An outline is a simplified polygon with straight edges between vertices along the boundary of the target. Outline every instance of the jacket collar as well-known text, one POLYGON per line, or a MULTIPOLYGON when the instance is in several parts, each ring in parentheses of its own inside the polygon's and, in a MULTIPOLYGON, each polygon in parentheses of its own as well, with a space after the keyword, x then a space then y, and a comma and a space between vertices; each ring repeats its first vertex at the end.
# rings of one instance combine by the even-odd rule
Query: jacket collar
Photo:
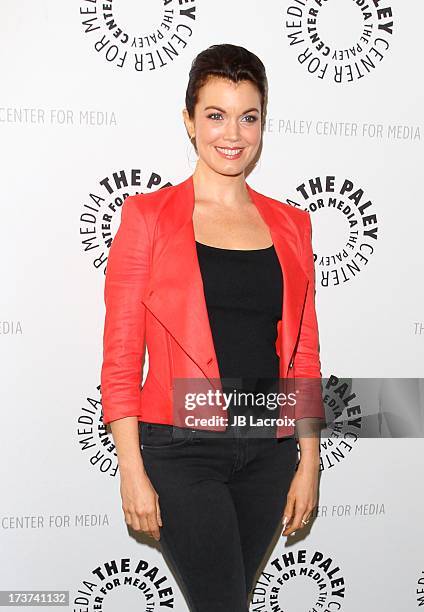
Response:
MULTIPOLYGON (((220 374, 211 331, 198 259, 192 218, 195 200, 193 179, 192 175, 183 181, 169 188, 166 204, 160 213, 156 227, 150 278, 142 300, 145 305, 198 365, 208 378, 220 378, 220 374)), ((291 218, 286 209, 253 189, 245 182, 251 200, 268 226, 283 273, 283 301, 280 339, 280 376, 285 376, 298 334, 308 280, 299 260, 297 231, 291 218)))

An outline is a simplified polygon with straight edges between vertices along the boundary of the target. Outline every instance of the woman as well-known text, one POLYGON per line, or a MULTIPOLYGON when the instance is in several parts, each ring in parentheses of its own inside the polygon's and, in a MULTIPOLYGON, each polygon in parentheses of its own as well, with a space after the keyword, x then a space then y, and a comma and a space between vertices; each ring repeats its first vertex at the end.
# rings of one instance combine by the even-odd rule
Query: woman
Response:
MULTIPOLYGON (((198 407, 190 415, 177 392, 181 381, 193 389, 252 390, 255 398, 259 392, 279 389, 278 378, 320 379, 318 333, 314 302, 314 271, 309 214, 257 193, 245 181, 246 172, 255 164, 262 141, 267 93, 265 68, 257 56, 242 47, 227 44, 212 46, 198 55, 191 68, 182 118, 199 157, 194 174, 183 182, 152 193, 131 196, 124 202, 120 226, 111 246, 105 284, 106 313, 101 384, 104 423, 110 423, 120 466, 122 504, 127 524, 160 540, 165 558, 179 576, 191 611, 247 611, 247 600, 256 572, 280 523, 286 536, 305 526, 317 501, 319 462, 319 435, 299 434, 299 426, 323 417, 322 405, 311 394, 295 406, 292 419, 259 432, 257 427, 246 427, 233 419, 244 412, 231 400, 227 420, 216 406, 198 407), (149 370, 143 386, 141 382, 146 344, 149 355, 149 370), (296 471, 298 435, 301 455, 296 471)), ((249 407, 250 414, 258 416, 260 408, 249 407)))

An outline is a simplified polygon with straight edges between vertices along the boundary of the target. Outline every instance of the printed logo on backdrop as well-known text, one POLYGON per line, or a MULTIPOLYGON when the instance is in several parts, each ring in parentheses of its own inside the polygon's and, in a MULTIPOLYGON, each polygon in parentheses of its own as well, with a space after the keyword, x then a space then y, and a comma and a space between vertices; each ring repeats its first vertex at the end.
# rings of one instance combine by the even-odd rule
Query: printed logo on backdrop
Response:
POLYGON ((416 590, 417 604, 417 609, 421 608, 421 610, 423 605, 424 607, 424 570, 421 570, 421 574, 418 579, 416 590))
POLYGON ((116 477, 118 470, 117 455, 111 432, 107 430, 102 418, 102 408, 99 385, 96 390, 95 397, 88 396, 79 410, 77 425, 77 437, 80 449, 89 462, 92 467, 100 473, 112 477, 116 477))
POLYGON ((19 320, 0 320, 0 335, 6 335, 10 336, 15 335, 23 335, 22 322, 19 320))
POLYGON ((349 177, 338 177, 333 175, 315 177, 306 180, 296 187, 298 200, 286 198, 284 202, 310 212, 313 226, 312 238, 313 242, 316 279, 316 284, 324 288, 339 286, 355 280, 370 263, 374 254, 378 238, 378 220, 374 204, 367 194, 366 189, 363 185, 349 177))
POLYGON ((286 39, 300 66, 309 74, 319 79, 340 84, 357 82, 375 71, 390 52, 394 26, 392 9, 389 1, 383 0, 285 0, 284 24, 286 39))
POLYGON ((323 403, 325 410, 326 428, 321 431, 320 452, 320 471, 328 470, 336 467, 349 457, 360 439, 366 433, 367 427, 369 434, 372 427, 372 408, 368 412, 366 404, 364 407, 360 396, 361 386, 361 379, 351 379, 341 378, 330 374, 323 386, 323 403), (371 415, 366 413, 371 411, 371 415))
POLYGON ((89 38, 93 50, 107 63, 117 68, 138 72, 146 72, 165 68, 174 62, 185 50, 193 35, 197 14, 196 0, 171 0, 136 2, 129 0, 117 0, 106 2, 98 2, 91 0, 80 0, 80 16, 85 35, 89 38))
POLYGON ((250 610, 289 611, 293 610, 336 610, 340 611, 344 610, 345 594, 345 578, 339 562, 321 550, 313 550, 302 548, 290 552, 286 552, 273 558, 269 561, 259 577, 252 592, 252 596, 250 610))
POLYGON ((129 611, 134 610, 157 610, 162 609, 173 610, 175 602, 174 592, 169 575, 155 563, 142 559, 121 558, 108 560, 91 570, 87 576, 83 579, 73 598, 73 612, 94 612, 100 610, 104 612, 115 612, 122 609, 129 611))
POLYGON ((80 234, 83 250, 90 259, 92 266, 96 269, 106 271, 106 263, 110 247, 120 223, 122 206, 127 196, 156 190, 160 188, 170 186, 171 182, 165 182, 159 174, 154 172, 142 172, 139 168, 129 170, 118 170, 99 180, 96 189, 88 193, 83 204, 83 211, 80 217, 80 234))

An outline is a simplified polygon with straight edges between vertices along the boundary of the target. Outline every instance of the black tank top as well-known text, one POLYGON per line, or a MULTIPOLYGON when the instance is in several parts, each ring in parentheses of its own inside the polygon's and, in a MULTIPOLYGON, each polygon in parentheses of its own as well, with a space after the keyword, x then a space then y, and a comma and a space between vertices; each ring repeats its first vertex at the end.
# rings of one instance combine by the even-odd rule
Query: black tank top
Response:
POLYGON ((281 318, 283 290, 283 277, 277 254, 274 246, 251 250, 236 250, 210 246, 196 241, 197 252, 210 324, 221 377, 238 378, 242 389, 258 389, 259 381, 279 378, 279 359, 275 347, 277 335, 277 323, 281 318))

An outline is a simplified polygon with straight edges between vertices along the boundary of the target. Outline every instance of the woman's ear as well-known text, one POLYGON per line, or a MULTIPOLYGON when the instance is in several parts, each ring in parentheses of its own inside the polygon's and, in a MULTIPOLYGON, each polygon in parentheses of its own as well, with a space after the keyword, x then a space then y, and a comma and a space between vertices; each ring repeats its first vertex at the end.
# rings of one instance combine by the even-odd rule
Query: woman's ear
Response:
POLYGON ((184 108, 182 112, 183 116, 183 118, 187 132, 188 135, 191 141, 194 137, 195 133, 194 127, 194 123, 190 117, 186 108, 184 108))

